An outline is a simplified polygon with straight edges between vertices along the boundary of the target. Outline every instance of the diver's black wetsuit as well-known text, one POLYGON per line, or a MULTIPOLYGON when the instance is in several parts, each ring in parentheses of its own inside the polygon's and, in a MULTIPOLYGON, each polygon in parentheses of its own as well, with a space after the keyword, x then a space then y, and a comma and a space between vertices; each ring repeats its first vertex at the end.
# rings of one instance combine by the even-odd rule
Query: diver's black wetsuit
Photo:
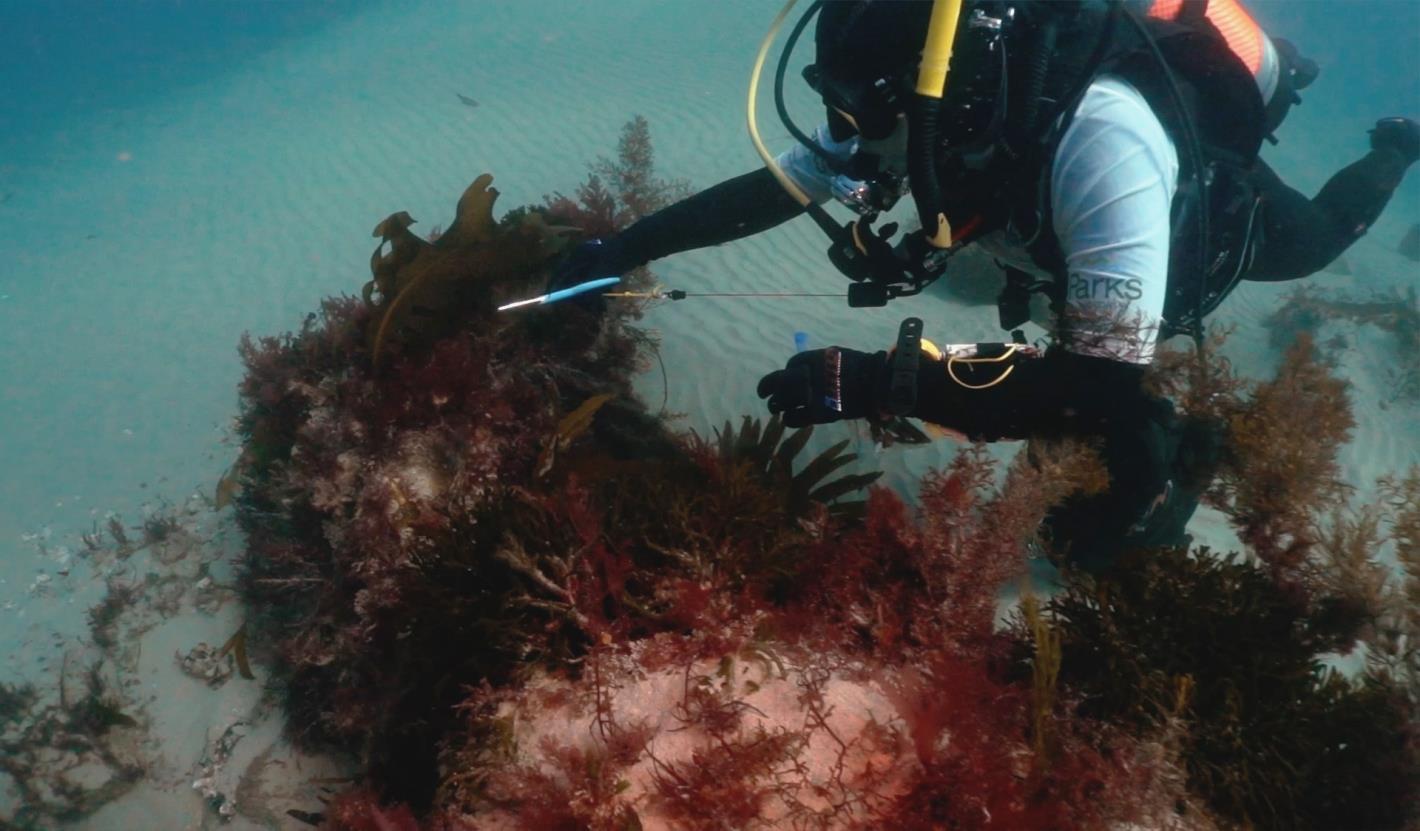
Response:
MULTIPOLYGON (((672 254, 726 243, 760 233, 805 213, 805 209, 792 199, 765 167, 722 182, 639 220, 607 243, 605 252, 596 264, 597 273, 618 274, 672 254)), ((578 281, 582 277, 574 276, 570 281, 578 281)))
MULTIPOLYGON (((914 416, 952 428, 980 440, 1080 435, 1101 436, 1113 483, 1109 494, 1068 504, 1050 522, 1056 540, 1068 540, 1087 567, 1105 567, 1121 546, 1183 544, 1183 529, 1209 476, 1208 458, 1215 453, 1217 438, 1203 426, 1176 415, 1170 403, 1144 393, 1144 365, 1054 349, 1042 358, 1016 362, 1009 376, 979 376, 970 364, 955 370, 970 386, 949 379, 939 366, 920 371, 914 416)), ((1243 174, 1261 203, 1252 261, 1243 279, 1270 281, 1298 279, 1324 268, 1367 230, 1383 210, 1408 166, 1420 155, 1420 129, 1405 119, 1386 119, 1373 132, 1372 153, 1337 173, 1312 200, 1287 186, 1259 159, 1243 174)), ((635 223, 623 233, 573 257, 554 282, 557 288, 597 275, 614 274, 678 252, 729 242, 767 230, 805 212, 764 168, 721 183, 635 223)), ((833 348, 833 382, 857 391, 824 412, 821 404, 798 404, 825 400, 821 389, 811 386, 804 360, 826 361, 826 356, 802 354, 760 383, 760 395, 792 425, 875 415, 872 402, 880 400, 885 353, 871 354, 833 348)), ((880 37, 859 38, 854 54, 879 46, 889 54, 913 54, 916 35, 894 46, 880 37)), ((831 3, 825 10, 847 13, 867 6, 831 3)), ((912 28, 893 25, 886 32, 904 35, 912 28)), ((845 139, 852 129, 834 130, 834 140, 845 139)), ((815 380, 827 374, 820 365, 813 370, 815 380)), ((1175 246, 1186 256, 1187 243, 1175 246)))
MULTIPOLYGON (((954 428, 977 440, 1070 435, 1106 435, 1105 459, 1113 480, 1108 494, 1069 504, 1052 515, 1051 532, 1057 541, 1068 540, 1078 566, 1094 569, 1108 567, 1123 545, 1176 545, 1184 543, 1183 530, 1207 482, 1218 439, 1202 425, 1177 416, 1167 402, 1142 394, 1143 366, 1054 350, 1041 360, 1017 365, 1015 383, 968 392, 939 374, 922 374, 915 416, 954 428), (1159 499, 1163 482, 1168 482, 1167 499, 1159 499)), ((1285 184, 1268 165, 1258 161, 1251 175, 1263 202, 1263 235, 1246 280, 1277 281, 1304 278, 1331 263, 1367 230, 1384 209, 1410 162, 1394 149, 1375 150, 1335 175, 1311 200, 1285 184)), ((804 212, 763 169, 732 178, 637 222, 610 244, 600 265, 613 274, 682 251, 729 242, 767 230, 804 212)), ((974 378, 970 367, 958 371, 968 382, 985 383, 990 378, 974 378)))
MULTIPOLYGON (((1377 149, 1335 174, 1313 199, 1288 186, 1267 164, 1258 160, 1250 176, 1262 199, 1262 233, 1252 266, 1244 279, 1269 282, 1299 279, 1314 274, 1337 258, 1369 229, 1387 204, 1410 164, 1396 149, 1377 149)), ((786 194, 767 169, 760 169, 719 183, 636 223, 619 235, 597 267, 614 274, 678 252, 722 244, 760 233, 802 214, 805 210, 786 194)))
POLYGON ((1388 202, 1410 163, 1394 148, 1377 149, 1335 174, 1314 198, 1309 199, 1284 183, 1270 167, 1259 160, 1252 171, 1251 180, 1263 199, 1262 236, 1252 266, 1244 279, 1259 281, 1282 281, 1302 278, 1317 272, 1333 261, 1370 228, 1388 202))

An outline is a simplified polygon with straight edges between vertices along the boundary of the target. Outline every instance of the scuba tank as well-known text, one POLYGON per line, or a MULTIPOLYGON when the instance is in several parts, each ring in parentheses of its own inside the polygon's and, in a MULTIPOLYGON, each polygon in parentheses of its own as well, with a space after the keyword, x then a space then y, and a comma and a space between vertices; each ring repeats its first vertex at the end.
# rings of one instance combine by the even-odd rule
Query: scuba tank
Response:
MULTIPOLYGON (((850 280, 849 305, 882 305, 892 298, 915 294, 943 274, 950 255, 979 234, 1009 226, 1030 243, 1031 256, 1049 272, 1060 273, 1062 259, 1055 249, 1042 173, 1087 86, 1103 72, 1117 73, 1141 90, 1181 151, 1180 203, 1175 216, 1175 267, 1171 269, 1171 303, 1165 314, 1191 329, 1245 271, 1257 207, 1229 186, 1221 237, 1208 221, 1221 207, 1208 192, 1215 177, 1240 184, 1260 145, 1263 125, 1260 96, 1251 72, 1213 18, 1213 6, 1232 16, 1223 22, 1246 43, 1258 41, 1233 0, 1056 0, 936 0, 931 4, 867 0, 856 3, 815 3, 795 27, 779 63, 775 89, 781 117, 792 134, 856 185, 835 189, 860 217, 842 227, 816 206, 804 205, 833 241, 828 256, 850 280), (861 153, 850 167, 832 159, 794 126, 782 104, 782 80, 794 42, 821 7, 832 25, 819 27, 819 60, 804 73, 830 110, 830 125, 861 135, 860 148, 873 149, 906 136, 906 164, 882 164, 889 154, 861 153), (874 230, 871 223, 903 192, 903 166, 923 229, 891 242, 896 226, 874 230), (904 44, 925 27, 927 41, 919 51, 904 44)), ((1008 281, 1002 324, 1020 311, 1020 298, 1041 287, 1008 281)))

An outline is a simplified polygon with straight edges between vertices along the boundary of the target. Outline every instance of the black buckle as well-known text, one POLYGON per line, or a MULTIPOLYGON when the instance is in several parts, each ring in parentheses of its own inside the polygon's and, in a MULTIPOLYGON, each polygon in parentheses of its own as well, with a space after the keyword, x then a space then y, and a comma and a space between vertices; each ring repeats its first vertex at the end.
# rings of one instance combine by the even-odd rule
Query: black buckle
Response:
POLYGON ((914 410, 917 402, 917 391, 918 371, 920 362, 923 321, 915 317, 904 320, 900 327, 895 351, 891 363, 891 376, 885 410, 896 416, 907 416, 914 410))
POLYGON ((880 307, 895 298, 916 295, 938 278, 945 270, 948 259, 959 249, 959 245, 939 250, 926 245, 919 232, 906 236, 899 252, 887 240, 896 232, 896 223, 890 223, 877 232, 870 227, 874 217, 865 217, 847 224, 833 233, 833 243, 829 249, 829 259, 840 272, 855 282, 849 287, 848 300, 851 307, 880 307))
POLYGON ((863 282, 850 284, 847 293, 848 305, 852 308, 872 308, 886 306, 889 299, 888 286, 878 283, 863 282))

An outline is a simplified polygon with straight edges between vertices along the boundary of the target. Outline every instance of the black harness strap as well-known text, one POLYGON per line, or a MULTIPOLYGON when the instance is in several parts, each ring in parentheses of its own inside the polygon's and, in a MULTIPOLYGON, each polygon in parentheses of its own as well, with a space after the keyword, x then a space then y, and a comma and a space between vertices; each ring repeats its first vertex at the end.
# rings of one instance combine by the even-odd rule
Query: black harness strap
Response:
POLYGON ((1176 21, 1194 26, 1206 25, 1207 17, 1208 0, 1184 0, 1179 13, 1175 18, 1176 21))

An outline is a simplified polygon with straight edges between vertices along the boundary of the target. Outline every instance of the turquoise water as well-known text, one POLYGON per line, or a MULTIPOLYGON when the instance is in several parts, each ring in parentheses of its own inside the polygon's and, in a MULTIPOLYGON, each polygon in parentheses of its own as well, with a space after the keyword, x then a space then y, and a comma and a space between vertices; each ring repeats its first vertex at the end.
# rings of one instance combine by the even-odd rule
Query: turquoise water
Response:
MULTIPOLYGON (((0 24, 8 45, 0 65, 0 455, 0 650, 7 678, 44 677, 58 643, 85 635, 84 613, 103 586, 79 564, 61 574, 84 532, 113 512, 134 523, 149 508, 208 492, 236 452, 225 440, 236 405, 236 341, 242 332, 274 333, 296 326, 324 295, 356 292, 367 278, 372 226, 389 213, 407 209, 426 229, 449 220, 456 197, 479 172, 493 172, 506 209, 576 185, 593 159, 612 150, 622 123, 638 112, 650 120, 661 172, 703 187, 757 165, 743 128, 744 87, 751 59, 776 5, 761 2, 531 0, 517 3, 3 3, 0 24)), ((1420 3, 1388 0, 1337 2, 1275 0, 1253 4, 1269 31, 1297 42, 1324 70, 1265 155, 1291 184, 1309 193, 1365 150, 1365 131, 1379 115, 1420 115, 1420 3)), ((793 332, 807 331, 813 342, 879 348, 907 313, 922 316, 941 340, 997 338, 992 308, 974 310, 931 296, 880 310, 849 310, 838 301, 684 302, 653 311, 646 322, 663 333, 670 408, 699 430, 758 408, 753 382, 794 350, 793 332)), ((669 286, 724 291, 835 290, 841 286, 810 223, 800 222, 735 246, 677 257, 658 270, 669 286)), ((1415 279, 1391 253, 1405 230, 1420 219, 1420 178, 1412 173, 1372 232, 1349 253, 1358 287, 1415 279)), ((1366 411, 1347 469, 1360 481, 1420 461, 1413 404, 1383 412, 1366 411)), ((950 447, 888 452, 873 459, 899 488, 950 453, 950 447)), ((1243 292, 1221 316, 1252 324, 1276 294, 1243 292)), ((786 137, 765 107, 769 140, 783 148, 786 137)), ((1360 362, 1347 371, 1382 379, 1386 369, 1360 362)), ((648 399, 663 394, 659 373, 643 380, 648 399)), ((813 117, 806 94, 794 99, 804 121, 813 117)))

